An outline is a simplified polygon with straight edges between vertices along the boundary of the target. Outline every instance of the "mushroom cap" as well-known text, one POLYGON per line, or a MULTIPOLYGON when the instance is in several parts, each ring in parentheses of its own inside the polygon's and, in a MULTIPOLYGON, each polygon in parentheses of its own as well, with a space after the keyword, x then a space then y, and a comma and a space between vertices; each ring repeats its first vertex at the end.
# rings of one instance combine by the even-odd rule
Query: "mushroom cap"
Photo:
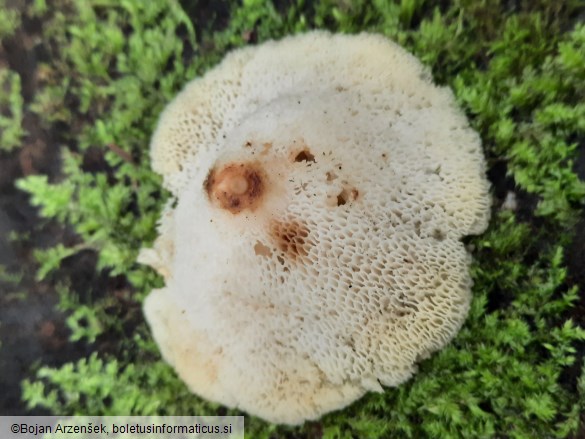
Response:
POLYGON ((151 144, 153 166, 175 198, 163 214, 154 248, 143 250, 138 260, 156 268, 165 277, 166 287, 152 292, 144 303, 145 314, 163 355, 194 393, 207 399, 241 409, 275 423, 297 424, 348 405, 368 391, 383 391, 382 386, 397 386, 415 374, 417 362, 446 345, 458 332, 468 312, 472 282, 468 271, 471 258, 460 239, 487 228, 491 204, 480 140, 458 108, 450 89, 433 86, 429 73, 416 58, 382 36, 363 34, 350 36, 313 32, 234 51, 204 77, 190 82, 162 114, 151 144))

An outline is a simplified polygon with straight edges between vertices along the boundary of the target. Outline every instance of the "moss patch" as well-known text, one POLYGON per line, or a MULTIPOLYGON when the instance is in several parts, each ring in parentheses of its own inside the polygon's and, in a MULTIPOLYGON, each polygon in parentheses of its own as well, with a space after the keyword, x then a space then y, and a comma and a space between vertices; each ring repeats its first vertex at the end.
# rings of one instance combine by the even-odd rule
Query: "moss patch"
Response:
MULTIPOLYGON (((167 195, 160 188, 160 179, 149 170, 147 143, 159 112, 187 81, 211 67, 230 49, 314 28, 324 28, 337 32, 373 31, 385 34, 416 54, 431 68, 438 82, 452 87, 483 140, 494 186, 494 216, 488 233, 468 241, 474 248, 474 298, 469 319, 453 344, 420 365, 420 372, 409 383, 380 395, 371 394, 344 410, 299 428, 278 428, 253 418, 245 419, 249 437, 312 437, 337 438, 364 437, 576 437, 585 422, 585 377, 582 372, 585 317, 574 305, 583 299, 584 285, 570 283, 564 259, 584 207, 585 185, 575 171, 585 132, 585 26, 577 21, 585 9, 576 2, 520 1, 352 1, 338 0, 269 2, 253 0, 221 2, 205 16, 183 12, 198 10, 198 2, 183 2, 184 10, 172 1, 55 0, 48 5, 41 1, 32 2, 18 13, 23 21, 35 19, 43 23, 42 44, 49 61, 38 69, 39 93, 23 109, 36 115, 43 127, 60 132, 62 176, 55 181, 38 174, 17 182, 43 216, 75 231, 75 241, 37 250, 38 278, 59 285, 61 309, 67 313, 71 340, 84 341, 94 353, 86 359, 55 368, 40 366, 35 379, 23 382, 23 396, 29 407, 44 407, 58 414, 224 414, 226 410, 191 396, 169 367, 162 363, 141 316, 139 301, 161 281, 154 273, 134 262, 138 249, 152 242, 156 218, 167 195), (95 270, 113 281, 91 294, 77 290, 63 263, 85 251, 96 255, 95 270), (512 192, 519 206, 514 212, 502 207, 512 192)), ((3 66, 2 78, 9 78, 11 100, 0 101, 3 115, 19 126, 20 110, 15 75, 3 66)), ((24 133, 16 129, 2 149, 12 149, 24 133)), ((3 25, 2 36, 14 31, 3 25)))

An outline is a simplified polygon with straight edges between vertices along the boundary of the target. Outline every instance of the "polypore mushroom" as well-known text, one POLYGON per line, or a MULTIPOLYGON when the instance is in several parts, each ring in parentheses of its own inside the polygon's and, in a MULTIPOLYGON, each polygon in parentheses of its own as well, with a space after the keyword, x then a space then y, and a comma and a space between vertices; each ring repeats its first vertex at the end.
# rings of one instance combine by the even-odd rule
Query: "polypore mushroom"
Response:
POLYGON ((472 281, 468 272, 470 257, 460 238, 482 232, 487 226, 490 208, 489 187, 479 138, 458 108, 450 90, 433 85, 428 71, 413 56, 381 36, 365 34, 351 36, 314 32, 232 52, 217 68, 188 84, 163 113, 151 144, 153 166, 175 198, 163 214, 154 248, 142 251, 140 260, 154 267, 165 277, 166 287, 152 292, 145 301, 145 314, 163 355, 193 392, 209 400, 236 407, 275 423, 297 424, 347 405, 369 391, 382 392, 382 386, 397 386, 415 374, 417 362, 446 345, 460 329, 468 311, 472 281))

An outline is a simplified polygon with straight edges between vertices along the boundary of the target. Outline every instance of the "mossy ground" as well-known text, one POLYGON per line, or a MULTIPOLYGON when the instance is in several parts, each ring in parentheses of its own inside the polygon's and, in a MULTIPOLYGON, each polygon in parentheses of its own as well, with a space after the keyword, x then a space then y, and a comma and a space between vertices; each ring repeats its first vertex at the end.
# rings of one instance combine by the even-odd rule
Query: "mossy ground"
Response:
MULTIPOLYGON (((4 63, 0 64, 0 158, 4 203, 21 202, 24 190, 40 214, 31 229, 15 228, 0 241, 13 254, 0 271, 2 289, 0 317, 46 290, 58 294, 57 308, 64 316, 69 345, 55 335, 60 328, 40 327, 58 341, 62 359, 35 362, 22 386, 22 398, 28 409, 64 414, 226 414, 225 409, 192 396, 159 357, 140 312, 141 299, 162 281, 150 270, 134 262, 138 249, 154 240, 157 215, 168 196, 149 167, 147 145, 159 112, 188 80, 207 71, 230 49, 319 27, 338 32, 378 31, 405 46, 430 67, 437 82, 451 87, 483 140, 494 194, 493 220, 487 233, 467 240, 474 249, 474 298, 470 316, 451 346, 423 362, 415 378, 399 388, 367 396, 346 409, 297 428, 280 428, 247 416, 247 437, 329 438, 424 437, 497 437, 501 438, 582 437, 585 433, 585 375, 583 364, 585 334, 584 183, 585 144, 585 5, 579 1, 468 0, 446 1, 247 0, 240 2, 109 0, 0 0, 0 33, 4 63), (512 192, 519 203, 516 210, 505 210, 504 200, 512 192), (34 262, 36 280, 16 263, 34 262)), ((28 209, 3 205, 7 215, 33 221, 28 209)), ((3 356, 13 336, 2 330, 3 356)))

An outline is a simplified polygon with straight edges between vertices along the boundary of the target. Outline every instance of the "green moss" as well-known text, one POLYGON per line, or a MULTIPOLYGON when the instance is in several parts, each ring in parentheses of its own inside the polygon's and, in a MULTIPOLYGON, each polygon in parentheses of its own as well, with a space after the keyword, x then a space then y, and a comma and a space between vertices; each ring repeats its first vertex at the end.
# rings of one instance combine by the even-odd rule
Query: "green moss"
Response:
POLYGON ((22 125, 23 119, 23 99, 21 93, 21 86, 20 77, 16 73, 6 69, 0 68, 0 89, 5 92, 0 94, 0 151, 11 151, 20 145, 24 136, 24 130, 22 125))
POLYGON ((0 39, 2 39, 13 36, 13 35, 20 24, 20 17, 18 13, 15 9, 8 7, 6 0, 0 0, 0 39))
POLYGON ((432 70, 437 81, 451 87, 483 139, 490 167, 505 165, 518 190, 537 201, 536 209, 523 214, 496 210, 489 232, 470 241, 475 248, 473 305, 464 328, 450 346, 421 364, 419 373, 405 385, 363 398, 347 409, 297 429, 276 427, 248 417, 246 432, 251 437, 434 437, 567 437, 578 430, 585 404, 585 374, 578 383, 567 379, 567 370, 578 365, 577 342, 585 340, 585 331, 569 318, 580 292, 567 282, 563 247, 571 240, 570 227, 583 209, 585 185, 573 171, 579 139, 583 139, 585 83, 585 27, 572 21, 584 8, 577 3, 540 1, 512 3, 498 0, 438 2, 419 0, 387 1, 289 1, 285 6, 252 0, 231 4, 230 20, 222 30, 205 23, 192 23, 174 2, 55 0, 56 8, 37 7, 28 14, 45 14, 44 42, 51 49, 52 63, 44 68, 42 89, 30 107, 47 127, 62 127, 64 179, 54 183, 39 175, 19 182, 43 215, 73 227, 79 237, 78 245, 38 250, 39 278, 58 278, 60 262, 82 250, 93 250, 98 256, 97 269, 111 276, 124 276, 133 295, 124 301, 105 297, 87 298, 65 285, 60 307, 68 312, 72 338, 92 342, 104 335, 120 339, 115 348, 59 369, 40 367, 36 380, 24 382, 23 395, 30 407, 42 406, 63 414, 213 414, 219 407, 192 396, 159 357, 139 312, 127 313, 128 301, 135 303, 161 282, 152 272, 134 263, 138 249, 153 241, 155 223, 166 195, 160 188, 160 179, 149 170, 147 143, 159 112, 188 80, 203 73, 233 47, 314 28, 343 32, 376 31, 391 37, 419 56, 432 70), (101 158, 99 171, 85 169, 84 160, 96 154, 101 158), (108 317, 112 308, 118 310, 117 318, 108 317))

